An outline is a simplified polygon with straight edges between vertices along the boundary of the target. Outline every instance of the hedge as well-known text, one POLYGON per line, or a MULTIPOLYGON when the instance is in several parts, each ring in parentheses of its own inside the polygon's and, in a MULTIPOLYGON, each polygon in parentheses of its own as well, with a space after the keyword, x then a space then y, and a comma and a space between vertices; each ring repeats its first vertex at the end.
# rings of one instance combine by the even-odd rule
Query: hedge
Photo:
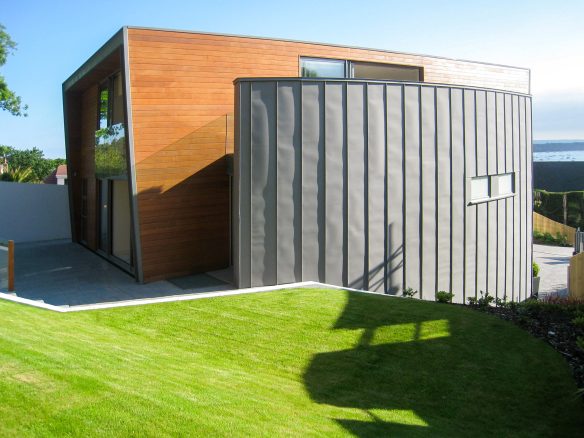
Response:
POLYGON ((548 192, 544 190, 534 190, 534 211, 560 223, 564 223, 564 195, 566 196, 567 224, 572 227, 584 229, 584 191, 554 192, 548 192))

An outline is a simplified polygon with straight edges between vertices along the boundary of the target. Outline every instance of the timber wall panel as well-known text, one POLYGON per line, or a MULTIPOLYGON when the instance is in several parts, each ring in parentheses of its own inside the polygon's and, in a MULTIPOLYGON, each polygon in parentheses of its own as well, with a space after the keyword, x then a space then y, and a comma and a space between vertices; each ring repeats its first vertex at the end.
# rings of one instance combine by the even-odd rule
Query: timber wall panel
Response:
POLYGON ((232 208, 240 242, 235 261, 238 287, 261 286, 303 280, 323 281, 320 266, 325 266, 325 281, 336 285, 362 288, 383 293, 400 294, 406 286, 417 290, 420 298, 433 300, 436 290, 453 291, 457 303, 485 292, 502 299, 522 300, 531 295, 531 228, 529 187, 531 168, 527 133, 523 133, 519 142, 506 143, 504 133, 530 129, 530 111, 516 111, 521 117, 496 117, 498 104, 515 101, 528 109, 530 98, 495 92, 489 97, 481 90, 425 85, 404 85, 393 82, 340 81, 307 79, 281 80, 238 80, 238 108, 252 110, 237 126, 239 142, 235 152, 235 183, 239 189, 232 208), (509 148, 516 149, 522 160, 515 176, 516 194, 510 198, 472 204, 469 188, 471 177, 505 172, 509 148), (285 251, 286 264, 275 263, 267 254, 278 254, 278 262, 285 251), (276 104, 279 123, 274 123, 271 109, 276 104), (301 258, 302 272, 290 269, 301 258), (249 165, 252 169, 252 179, 246 176, 249 165), (281 164, 283 158, 289 164, 285 171, 281 164), (507 224, 517 224, 518 233, 507 224), (251 259, 251 276, 246 273, 251 259), (295 246, 292 237, 303 243, 295 246))
MULTIPOLYGON (((128 51, 138 205, 145 281, 225 267, 229 262, 228 180, 224 156, 233 151, 233 117, 234 99, 233 80, 239 77, 298 77, 300 56, 330 58, 402 64, 424 67, 424 81, 504 89, 519 92, 529 92, 529 71, 524 69, 374 50, 254 38, 128 28, 128 51), (168 261, 174 251, 181 256, 168 261), (178 222, 168 221, 171 216, 178 222), (191 222, 189 229, 183 225, 191 222)), ((312 278, 312 269, 318 269, 318 279, 337 276, 333 265, 324 265, 324 258, 311 247, 312 242, 292 240, 310 254, 316 265, 294 266, 297 271, 305 268, 312 278)), ((322 198, 315 208, 333 210, 362 202, 355 198, 337 206, 322 198)), ((333 223, 313 223, 320 230, 319 239, 325 239, 327 232, 338 234, 339 230, 333 223)), ((411 245, 420 224, 418 217, 406 225, 408 241, 411 245)), ((403 269, 399 264, 391 268, 393 281, 400 285, 403 281, 403 269)), ((350 167, 350 158, 341 170, 358 176, 369 164, 362 161, 363 169, 350 167)), ((363 183, 362 193, 379 196, 380 187, 363 183)), ((352 241, 345 250, 361 254, 365 250, 358 241, 352 241)), ((330 118, 326 110, 320 109, 320 123, 344 123, 330 118)), ((333 176, 321 174, 319 168, 306 170, 315 173, 316 179, 334 182, 333 176)), ((397 146, 388 151, 388 159, 402 160, 402 153, 397 146)), ((380 222, 375 209, 362 216, 362 221, 380 222)), ((412 285, 419 288, 419 272, 405 272, 409 279, 413 274, 412 285)), ((366 127, 354 127, 345 134, 359 136, 366 127)), ((344 148, 348 139, 341 137, 336 139, 335 147, 344 148)), ((350 274, 354 285, 362 284, 358 274, 350 274)), ((403 201, 394 193, 388 193, 398 205, 403 201)), ((349 272, 361 272, 361 265, 352 267, 349 272)), ((408 142, 416 141, 411 133, 405 136, 408 142)), ((396 229, 404 226, 397 218, 394 222, 396 229)), ((411 164, 421 168, 421 161, 416 159, 411 164)), ((373 242, 373 250, 379 251, 378 242, 373 242)), ((389 131, 392 141, 401 142, 389 131)), ((280 274, 288 279, 290 272, 280 274)), ((421 251, 419 245, 411 251, 421 251)), ((334 85, 327 85, 335 93, 334 85)), ((304 209, 302 215, 311 215, 304 209)), ((371 281, 378 284, 378 277, 371 281)))

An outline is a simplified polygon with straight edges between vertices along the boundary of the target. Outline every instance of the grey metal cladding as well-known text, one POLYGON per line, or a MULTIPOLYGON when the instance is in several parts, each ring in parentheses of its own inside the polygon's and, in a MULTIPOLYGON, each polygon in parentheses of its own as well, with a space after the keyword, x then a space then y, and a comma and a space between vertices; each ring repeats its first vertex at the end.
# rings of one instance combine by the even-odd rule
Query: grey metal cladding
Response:
POLYGON ((321 222, 318 217, 324 214, 324 185, 318 185, 322 179, 324 156, 324 108, 322 104, 322 96, 324 92, 324 83, 320 82, 302 84, 302 144, 301 165, 302 173, 301 181, 302 193, 301 197, 302 211, 302 280, 320 280, 320 266, 323 261, 320 256, 324 241, 324 229, 320 226, 321 222))
POLYGON ((485 291, 501 298, 524 299, 531 294, 531 102, 529 97, 469 88, 375 81, 302 79, 245 79, 237 81, 234 217, 235 224, 234 261, 238 287, 270 285, 310 280, 398 295, 406 286, 418 290, 420 298, 433 299, 436 290, 452 290, 458 303, 485 291), (511 198, 479 203, 471 202, 471 177, 515 171, 517 192, 511 198))
POLYGON ((386 292, 390 294, 397 294, 403 287, 404 270, 403 266, 404 252, 404 236, 403 232, 404 218, 404 180, 403 175, 404 161, 403 156, 404 142, 403 125, 404 121, 403 102, 403 85, 386 85, 386 127, 387 149, 386 173, 387 189, 385 201, 386 219, 386 254, 387 274, 386 292))
POLYGON ((478 205, 473 205, 467 206, 470 195, 470 178, 477 176, 476 157, 476 90, 463 90, 464 143, 466 179, 465 185, 467 197, 464 202, 465 210, 465 260, 464 293, 466 298, 471 297, 475 297, 479 294, 476 288, 476 261, 477 215, 478 205))
MULTIPOLYGON (((448 230, 450 234, 451 260, 450 264, 451 288, 456 291, 461 291, 461 296, 457 298, 464 303, 466 292, 464 277, 465 243, 466 239, 465 226, 466 212, 465 201, 465 166, 463 100, 463 90, 452 88, 450 102, 451 161, 450 186, 452 191, 450 195, 451 213, 451 229, 448 230)), ((439 169, 443 168, 439 163, 439 169)))
POLYGON ((325 282, 332 284, 343 284, 343 269, 344 263, 343 258, 344 254, 343 249, 344 235, 343 237, 344 222, 346 215, 344 210, 345 164, 343 157, 345 156, 344 121, 343 111, 338 110, 345 107, 344 96, 344 85, 340 83, 327 83, 325 87, 326 100, 325 105, 325 141, 326 147, 325 152, 326 184, 325 188, 326 198, 325 216, 326 226, 325 237, 326 241, 325 282))
MULTIPOLYGON (((454 198, 453 187, 451 187, 451 175, 453 160, 451 152, 451 124, 454 117, 451 112, 450 105, 450 89, 439 87, 436 91, 436 134, 437 138, 435 163, 436 169, 436 219, 437 223, 436 256, 437 273, 436 290, 450 291, 451 287, 450 268, 452 264, 451 255, 451 232, 452 228, 451 219, 451 197, 454 198)), ((461 192, 457 199, 458 203, 463 205, 461 192)), ((464 182, 460 179, 458 187, 462 187, 464 182)), ((460 123, 459 117, 456 123, 460 123)))
POLYGON ((241 83, 236 98, 235 124, 238 128, 235 132, 235 141, 238 146, 238 153, 234 154, 234 172, 233 185, 235 193, 233 200, 235 204, 232 208, 234 227, 236 231, 233 237, 234 241, 232 247, 235 251, 233 256, 235 280, 242 287, 251 287, 251 281, 251 149, 251 92, 251 83, 241 83))
POLYGON ((252 128, 251 143, 252 148, 251 163, 251 251, 252 275, 251 282, 252 286, 260 286, 266 284, 276 284, 276 262, 275 258, 277 253, 276 206, 276 162, 277 158, 276 141, 276 83, 261 82, 251 84, 251 124, 252 128))
POLYGON ((384 292, 386 288, 385 280, 386 276, 385 240, 386 236, 385 225, 386 221, 385 214, 385 190, 387 142, 385 124, 386 124, 385 85, 381 84, 368 84, 367 89, 367 139, 368 143, 367 150, 368 170, 365 176, 367 179, 368 201, 366 205, 367 210, 368 268, 368 290, 379 292, 384 292))
POLYGON ((437 145, 436 128, 436 88, 423 86, 421 90, 421 121, 422 135, 421 139, 420 194, 421 203, 420 208, 420 235, 418 239, 421 243, 420 254, 420 294, 424 297, 433 297, 436 290, 436 243, 437 231, 436 208, 436 149, 437 145))
POLYGON ((277 196, 276 202, 277 224, 277 237, 278 241, 276 258, 277 264, 277 283, 290 283, 301 277, 300 273, 301 265, 301 229, 302 216, 300 197, 301 188, 300 157, 301 152, 300 111, 301 85, 297 82, 281 82, 277 89, 277 164, 277 180, 276 184, 277 196))
POLYGON ((366 189, 367 145, 367 134, 365 121, 366 115, 366 89, 364 83, 348 83, 347 88, 347 107, 348 175, 347 183, 348 197, 348 210, 347 214, 348 230, 348 285, 353 288, 362 289, 367 288, 368 282, 366 270, 366 247, 367 239, 365 223, 367 195, 366 189))
MULTIPOLYGON (((420 282, 420 203, 420 159, 421 153, 420 142, 421 138, 420 107, 420 86, 404 86, 404 115, 405 120, 404 127, 405 146, 404 151, 405 168, 403 178, 405 188, 404 193, 405 204, 404 209, 404 241, 405 255, 404 259, 405 279, 404 288, 411 288, 419 291, 421 287, 420 282), (405 257, 409 259, 405 264, 405 257)), ((389 172, 393 171, 392 167, 389 172)))

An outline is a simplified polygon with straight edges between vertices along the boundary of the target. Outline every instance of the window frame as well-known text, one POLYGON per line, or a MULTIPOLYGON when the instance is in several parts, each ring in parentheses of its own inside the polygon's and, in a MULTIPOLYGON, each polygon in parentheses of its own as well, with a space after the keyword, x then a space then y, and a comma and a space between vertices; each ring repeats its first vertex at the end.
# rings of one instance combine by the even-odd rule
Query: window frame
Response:
POLYGON ((394 79, 387 79, 388 81, 403 82, 424 82, 424 66, 406 65, 400 64, 369 61, 358 61, 346 59, 334 58, 329 58, 306 56, 299 55, 298 60, 298 74, 300 78, 304 78, 311 79, 311 77, 306 76, 302 76, 302 61, 305 60, 311 61, 332 62, 344 63, 344 78, 317 77, 312 79, 324 78, 325 79, 354 79, 366 81, 376 79, 356 78, 354 76, 354 64, 367 64, 375 66, 385 66, 397 68, 402 68, 410 70, 418 70, 419 76, 419 81, 413 81, 394 79))
POLYGON ((477 175, 474 177, 467 177, 466 185, 467 201, 467 205, 475 205, 487 202, 510 198, 516 196, 517 180, 519 176, 519 171, 512 171, 499 174, 481 175, 477 175), (476 199, 472 199, 472 181, 476 178, 483 178, 488 176, 488 197, 476 199), (511 174, 511 193, 501 194, 498 193, 498 177, 511 174))

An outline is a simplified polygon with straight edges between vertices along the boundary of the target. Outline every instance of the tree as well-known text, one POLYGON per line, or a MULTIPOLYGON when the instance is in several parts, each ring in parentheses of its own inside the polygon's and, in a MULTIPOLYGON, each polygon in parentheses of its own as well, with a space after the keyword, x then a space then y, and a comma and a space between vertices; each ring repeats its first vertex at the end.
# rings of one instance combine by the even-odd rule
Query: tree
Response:
MULTIPOLYGON (((26 181, 21 182, 40 182, 61 164, 65 164, 67 160, 60 158, 52 159, 44 157, 43 151, 35 147, 31 149, 19 150, 9 146, 0 145, 0 159, 6 158, 8 162, 8 169, 20 172, 30 168, 30 174, 26 174, 26 181)), ((10 178, 8 175, 4 178, 10 178)))
MULTIPOLYGON (((22 104, 21 97, 16 95, 13 91, 9 89, 4 77, 0 75, 0 109, 7 111, 13 115, 18 116, 27 116, 26 112, 28 106, 22 104)), ((12 54, 16 49, 16 44, 5 30, 4 26, 0 23, 0 68, 6 63, 8 55, 12 54)))

